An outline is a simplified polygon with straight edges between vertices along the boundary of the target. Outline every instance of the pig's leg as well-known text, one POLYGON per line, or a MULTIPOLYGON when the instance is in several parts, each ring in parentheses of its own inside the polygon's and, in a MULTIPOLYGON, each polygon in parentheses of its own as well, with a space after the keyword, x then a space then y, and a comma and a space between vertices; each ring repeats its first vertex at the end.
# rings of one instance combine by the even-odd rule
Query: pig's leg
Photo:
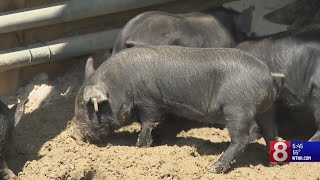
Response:
POLYGON ((318 127, 318 131, 315 133, 313 137, 308 140, 310 141, 319 142, 320 140, 320 131, 318 127))
POLYGON ((313 81, 313 83, 312 88, 313 86, 311 93, 312 91, 308 104, 309 106, 313 111, 314 116, 315 120, 315 125, 316 125, 318 129, 316 133, 308 140, 311 141, 320 141, 320 87, 320 83, 318 79, 318 76, 315 77, 317 78, 313 78, 317 81, 313 81))
MULTIPOLYGON (((276 121, 275 122, 274 110, 275 109, 271 108, 269 110, 263 113, 257 115, 257 123, 262 133, 264 139, 266 143, 266 154, 268 158, 270 155, 270 150, 269 152, 270 146, 270 141, 276 141, 278 136, 278 127, 276 121)), ((280 163, 270 163, 269 166, 273 166, 280 163)))
POLYGON ((1 158, 2 163, 1 161, 0 166, 0 179, 8 179, 12 180, 17 179, 16 175, 8 168, 6 162, 4 160, 3 155, 1 158))
MULTIPOLYGON (((317 132, 313 135, 314 136, 310 138, 309 141, 314 141, 319 142, 320 140, 320 98, 319 100, 317 99, 313 101, 317 101, 312 104, 313 108, 314 115, 316 123, 316 124, 318 128, 317 132)), ((318 93, 318 97, 320 97, 320 93, 318 93)))
POLYGON ((155 125, 147 123, 143 123, 141 129, 139 136, 137 140, 136 146, 141 147, 150 147, 153 141, 152 134, 153 133, 151 133, 154 127, 153 126, 155 125))
POLYGON ((257 123, 261 131, 266 143, 267 152, 269 153, 270 143, 270 141, 275 141, 278 136, 278 127, 276 121, 275 123, 274 110, 275 109, 271 108, 269 110, 263 113, 257 115, 257 123))
POLYGON ((223 173, 230 168, 230 165, 233 160, 238 156, 240 152, 242 152, 249 142, 249 136, 250 126, 251 124, 254 120, 253 113, 249 112, 245 109, 247 108, 231 107, 230 106, 224 108, 224 112, 227 123, 227 128, 229 132, 229 134, 231 138, 231 142, 229 146, 221 156, 218 161, 209 168, 209 171, 215 173, 223 173))
POLYGON ((161 117, 157 111, 156 110, 152 110, 146 111, 148 110, 144 110, 139 113, 139 116, 141 124, 141 130, 139 136, 137 140, 136 146, 141 147, 150 147, 153 141, 152 134, 152 130, 156 127, 160 120, 160 116, 161 117))
POLYGON ((261 138, 262 137, 261 132, 261 131, 258 126, 256 122, 253 122, 250 127, 250 138, 249 142, 252 142, 256 140, 261 138))

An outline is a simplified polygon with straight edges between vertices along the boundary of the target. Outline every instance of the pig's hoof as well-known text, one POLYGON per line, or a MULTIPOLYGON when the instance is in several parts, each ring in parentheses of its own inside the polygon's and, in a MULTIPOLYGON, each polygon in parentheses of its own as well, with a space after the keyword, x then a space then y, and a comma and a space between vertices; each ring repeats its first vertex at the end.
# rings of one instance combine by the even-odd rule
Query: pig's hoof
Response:
POLYGON ((276 136, 276 141, 280 142, 284 142, 287 141, 282 138, 278 136, 277 138, 276 136))
POLYGON ((9 169, 4 169, 1 173, 2 178, 1 176, 0 179, 3 178, 5 180, 16 180, 19 178, 9 169))
POLYGON ((209 172, 217 174, 225 173, 229 168, 229 166, 219 162, 217 162, 208 168, 209 172))
POLYGON ((286 164, 288 164, 288 162, 270 162, 269 165, 269 167, 282 166, 286 164))
POLYGON ((77 129, 73 128, 72 131, 71 135, 70 136, 71 138, 77 141, 84 141, 85 138, 84 137, 83 133, 81 133, 81 131, 77 129))
POLYGON ((279 164, 271 162, 267 165, 270 167, 275 167, 279 164))
POLYGON ((83 138, 75 134, 71 134, 70 136, 73 140, 78 141, 83 141, 83 138))
POLYGON ((153 141, 151 140, 153 139, 146 141, 141 140, 138 138, 136 145, 136 147, 143 148, 151 147, 153 141))

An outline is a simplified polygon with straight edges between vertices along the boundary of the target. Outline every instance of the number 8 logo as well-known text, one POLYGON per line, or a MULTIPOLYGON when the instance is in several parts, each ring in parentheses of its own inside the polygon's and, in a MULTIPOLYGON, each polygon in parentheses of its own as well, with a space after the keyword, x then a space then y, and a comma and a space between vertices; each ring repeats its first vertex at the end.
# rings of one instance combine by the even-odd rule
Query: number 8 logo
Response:
POLYGON ((288 147, 287 147, 286 143, 282 142, 276 142, 274 146, 275 153, 274 151, 273 156, 274 160, 279 161, 277 162, 282 162, 286 160, 288 157, 288 153, 286 151, 288 147), (283 155, 280 159, 279 154, 282 154, 283 155), (282 149, 279 149, 279 146, 282 146, 282 149))

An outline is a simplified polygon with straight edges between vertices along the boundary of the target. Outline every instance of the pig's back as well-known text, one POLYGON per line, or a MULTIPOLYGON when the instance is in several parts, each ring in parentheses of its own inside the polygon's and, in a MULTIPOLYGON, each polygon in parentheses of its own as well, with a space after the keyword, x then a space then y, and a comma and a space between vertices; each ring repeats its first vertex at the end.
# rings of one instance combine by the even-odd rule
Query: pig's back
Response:
POLYGON ((108 60, 108 63, 111 64, 127 69, 133 68, 140 71, 145 70, 149 71, 151 70, 155 71, 167 69, 183 68, 187 73, 190 70, 200 68, 204 70, 209 68, 216 69, 220 71, 229 71, 238 69, 239 70, 244 69, 242 70, 250 69, 252 70, 256 68, 262 70, 264 69, 268 71, 268 67, 257 58, 243 51, 237 49, 229 48, 192 48, 188 47, 172 46, 166 45, 166 46, 134 48, 127 49, 113 57, 108 60))

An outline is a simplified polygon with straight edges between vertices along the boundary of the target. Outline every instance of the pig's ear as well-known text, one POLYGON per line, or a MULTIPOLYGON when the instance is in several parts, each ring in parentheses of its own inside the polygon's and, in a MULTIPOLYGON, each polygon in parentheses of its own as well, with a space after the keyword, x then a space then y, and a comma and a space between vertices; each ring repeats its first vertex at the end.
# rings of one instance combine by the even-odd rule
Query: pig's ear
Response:
POLYGON ((87 60, 85 67, 85 79, 86 79, 92 75, 95 71, 94 66, 94 59, 90 56, 87 60))
POLYGON ((15 120, 14 126, 18 126, 16 125, 20 122, 22 115, 23 115, 25 110, 25 106, 26 104, 29 100, 27 97, 26 99, 20 102, 12 108, 10 109, 15 112, 14 116, 14 120, 15 120))
POLYGON ((251 6, 241 12, 235 19, 235 23, 237 27, 242 33, 246 33, 246 34, 250 33, 251 29, 252 22, 253 16, 253 12, 255 8, 255 7, 251 5, 251 6))
MULTIPOLYGON (((289 25, 293 23, 296 19, 296 17, 288 14, 291 12, 285 7, 282 8, 278 9, 274 11, 268 13, 263 16, 263 18, 273 23, 280 24, 289 25)), ((294 14, 294 12, 291 13, 292 14, 294 14)))

